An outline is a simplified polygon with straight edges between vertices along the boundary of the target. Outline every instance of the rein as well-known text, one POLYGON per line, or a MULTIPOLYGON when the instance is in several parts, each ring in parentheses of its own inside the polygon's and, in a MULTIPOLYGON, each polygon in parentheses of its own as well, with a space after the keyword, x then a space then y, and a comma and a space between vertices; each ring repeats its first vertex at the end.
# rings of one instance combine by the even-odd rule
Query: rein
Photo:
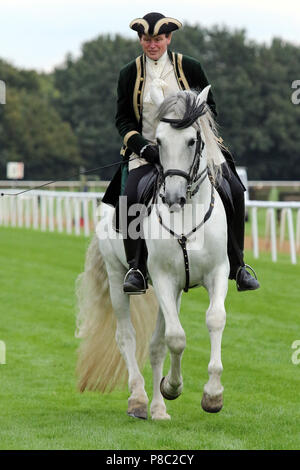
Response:
MULTIPOLYGON (((34 187, 11 194, 12 193, 0 193, 0 197, 7 196, 11 196, 16 197, 25 193, 42 188, 49 185, 71 179, 71 178, 78 177, 78 175, 83 175, 104 169, 110 168, 117 165, 124 163, 124 159, 111 164, 110 164, 83 171, 81 171, 78 173, 71 175, 67 176, 63 179, 52 180, 41 185, 35 186, 34 187)), ((140 157, 137 156, 129 159, 131 160, 131 161, 140 157)))

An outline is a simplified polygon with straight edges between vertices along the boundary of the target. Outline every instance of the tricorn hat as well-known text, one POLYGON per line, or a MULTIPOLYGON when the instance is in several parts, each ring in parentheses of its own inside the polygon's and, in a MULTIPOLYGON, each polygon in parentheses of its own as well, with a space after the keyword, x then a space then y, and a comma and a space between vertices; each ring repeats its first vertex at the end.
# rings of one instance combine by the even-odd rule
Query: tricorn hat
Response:
POLYGON ((139 33, 154 36, 161 34, 169 33, 182 27, 182 23, 174 18, 166 17, 160 13, 153 12, 147 14, 142 18, 137 18, 130 22, 130 28, 138 32, 139 33))

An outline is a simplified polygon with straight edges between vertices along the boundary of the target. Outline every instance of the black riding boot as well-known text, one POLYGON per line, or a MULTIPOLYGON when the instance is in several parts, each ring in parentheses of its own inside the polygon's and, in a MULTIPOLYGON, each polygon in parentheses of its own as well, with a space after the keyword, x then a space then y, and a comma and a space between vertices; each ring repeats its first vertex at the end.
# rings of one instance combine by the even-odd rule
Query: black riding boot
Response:
POLYGON ((259 288, 260 286, 254 271, 250 266, 245 264, 244 259, 244 238, 245 216, 244 187, 237 174, 229 166, 224 167, 224 171, 225 187, 222 183, 218 191, 223 201, 226 211, 228 226, 228 255, 230 263, 230 272, 229 279, 235 279, 238 291, 254 290, 259 288), (226 189, 226 184, 229 184, 232 197, 231 200, 226 189), (253 273, 254 277, 247 270, 248 267, 253 273))
POLYGON ((135 220, 135 216, 128 215, 129 209, 132 205, 137 203, 138 199, 137 189, 138 185, 142 178, 147 176, 152 170, 152 165, 144 165, 129 172, 124 194, 126 201, 121 200, 120 205, 121 225, 124 236, 124 244, 127 262, 130 268, 125 277, 123 288, 124 292, 128 294, 141 294, 146 292, 147 287, 147 266, 146 268, 147 251, 146 244, 141 232, 141 228, 139 223, 135 229, 140 235, 136 240, 131 236, 130 238, 129 228, 131 223, 135 220))
POLYGON ((125 277, 123 287, 124 292, 130 295, 136 295, 145 293, 148 287, 147 282, 146 255, 146 245, 144 239, 140 238, 136 240, 133 240, 128 237, 124 239, 124 244, 127 261, 130 268, 125 277))

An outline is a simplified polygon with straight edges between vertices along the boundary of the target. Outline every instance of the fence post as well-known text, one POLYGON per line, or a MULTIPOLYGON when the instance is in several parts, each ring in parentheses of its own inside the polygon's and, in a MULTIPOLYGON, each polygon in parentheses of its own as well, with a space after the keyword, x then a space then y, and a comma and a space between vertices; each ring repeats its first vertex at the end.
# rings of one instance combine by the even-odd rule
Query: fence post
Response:
POLYGON ((84 232, 85 236, 89 236, 90 232, 89 222, 88 205, 88 199, 85 198, 83 202, 83 209, 84 227, 84 232))
POLYGON ((47 224, 47 197, 45 196, 41 196, 40 200, 41 208, 41 230, 44 231, 46 230, 47 224))
POLYGON ((18 227, 22 227, 23 225, 23 198, 21 197, 22 198, 17 198, 17 213, 18 227))
POLYGON ((16 213, 16 199, 13 197, 11 197, 9 201, 10 217, 10 222, 12 227, 15 227, 16 225, 16 218, 17 220, 16 213))
POLYGON ((276 235, 276 227, 275 212, 274 208, 269 208, 268 210, 267 208, 266 221, 266 240, 270 232, 271 244, 271 249, 272 261, 275 262, 277 261, 277 256, 276 235))
POLYGON ((0 225, 3 225, 4 221, 4 197, 0 197, 0 225))
POLYGON ((292 264, 296 264, 296 252, 295 245, 294 232, 293 223, 292 210, 289 208, 288 210, 287 208, 288 227, 289 234, 290 250, 291 260, 292 264))
POLYGON ((25 209, 25 226, 26 228, 30 228, 30 209, 32 198, 31 200, 30 196, 26 196, 24 199, 25 209))
POLYGON ((3 214, 4 226, 8 226, 9 224, 9 201, 8 197, 4 197, 3 202, 3 214))
POLYGON ((66 197, 65 200, 65 205, 66 223, 66 229, 68 234, 71 234, 72 232, 72 221, 71 206, 71 202, 69 197, 66 197))
POLYGON ((63 227, 62 210, 62 198, 60 197, 58 197, 56 203, 56 211, 57 227, 59 232, 61 232, 63 231, 63 227))
POLYGON ((38 197, 39 196, 35 195, 33 197, 33 227, 34 229, 38 229, 39 225, 39 212, 38 201, 38 197))
POLYGON ((74 211, 75 229, 75 233, 76 235, 80 235, 80 219, 81 203, 81 199, 75 198, 74 199, 74 211))
POLYGON ((95 230, 97 225, 97 200, 94 198, 92 201, 92 214, 93 226, 93 230, 95 230))
POLYGON ((296 250, 299 250, 300 246, 300 209, 298 209, 297 214, 296 231, 296 250))
POLYGON ((49 231, 52 232, 54 231, 54 199, 53 197, 49 197, 48 199, 49 211, 49 231))
POLYGON ((253 250, 254 258, 259 258, 259 236, 258 232, 257 213, 257 207, 252 207, 252 230, 253 246, 253 250))
POLYGON ((282 248, 284 242, 285 234, 286 217, 287 213, 287 209, 285 208, 281 210, 280 219, 280 248, 282 248))

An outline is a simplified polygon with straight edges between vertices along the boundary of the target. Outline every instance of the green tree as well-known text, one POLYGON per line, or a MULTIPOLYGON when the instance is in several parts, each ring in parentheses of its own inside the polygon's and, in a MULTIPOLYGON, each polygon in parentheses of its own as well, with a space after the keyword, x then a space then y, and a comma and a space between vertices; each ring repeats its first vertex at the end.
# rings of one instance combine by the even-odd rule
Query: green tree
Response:
POLYGON ((6 104, 0 107, 0 160, 1 178, 5 177, 5 166, 8 161, 23 161, 25 165, 25 179, 58 178, 77 171, 81 161, 78 149, 77 139, 73 133, 69 123, 63 122, 59 114, 50 103, 50 99, 56 94, 50 76, 39 76, 35 71, 19 71, 1 60, 0 65, 0 77, 5 81, 7 94, 6 99, 6 104))
MULTIPOLYGON (((121 139, 115 127, 116 95, 117 82, 120 69, 142 52, 138 41, 119 36, 104 35, 83 44, 80 57, 76 60, 69 54, 63 65, 56 68, 53 74, 39 74, 34 71, 18 70, 0 59, 0 79, 6 82, 8 95, 7 104, 0 107, 0 167, 3 173, 5 162, 15 159, 26 161, 27 177, 43 178, 55 174, 63 177, 80 164, 89 169, 118 161, 121 139)), ((291 103, 292 82, 300 78, 300 47, 275 38, 270 45, 262 44, 249 40, 245 31, 216 26, 209 28, 186 25, 181 31, 174 33, 171 49, 196 58, 201 62, 210 83, 217 103, 219 132, 234 156, 237 164, 247 166, 249 178, 262 179, 300 179, 299 159, 300 150, 298 129, 300 125, 300 107, 291 103)), ((112 168, 98 173, 99 178, 110 178, 116 169, 112 168)))

